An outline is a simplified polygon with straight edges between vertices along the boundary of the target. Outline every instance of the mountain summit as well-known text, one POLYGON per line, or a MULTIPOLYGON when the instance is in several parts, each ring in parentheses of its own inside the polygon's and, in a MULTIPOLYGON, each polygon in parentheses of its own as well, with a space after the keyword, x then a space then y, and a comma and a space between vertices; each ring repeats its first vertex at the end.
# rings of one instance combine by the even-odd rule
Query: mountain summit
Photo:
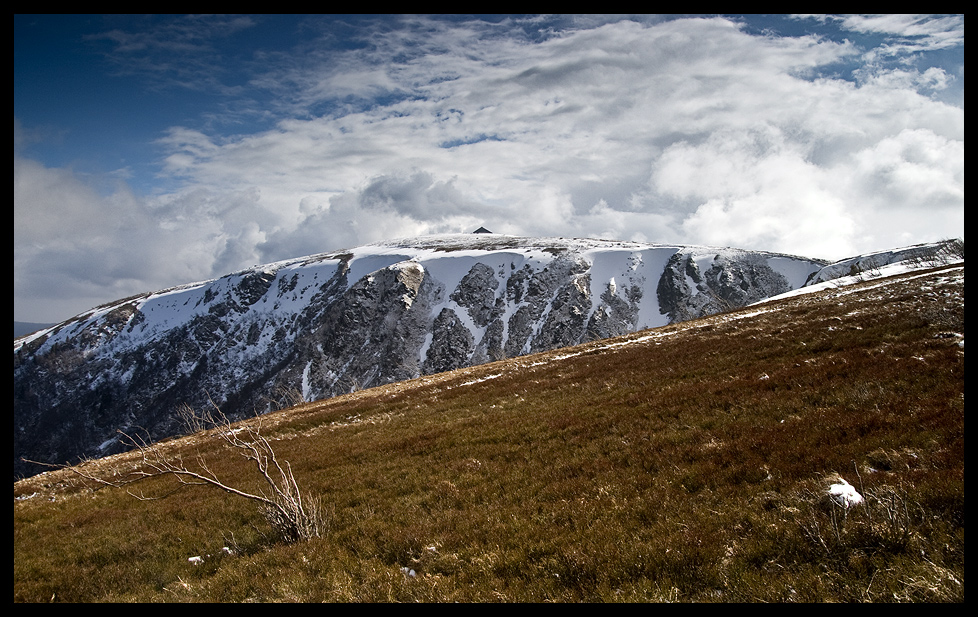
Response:
POLYGON ((491 234, 434 235, 386 242, 258 266, 210 281, 180 286, 112 302, 14 342, 14 476, 39 472, 20 458, 58 463, 117 452, 117 430, 145 430, 153 440, 181 432, 177 410, 186 404, 198 409, 214 403, 233 418, 423 375, 624 334, 737 308, 803 287, 809 281, 845 275, 844 269, 816 259, 739 249, 558 238, 529 238, 491 234))

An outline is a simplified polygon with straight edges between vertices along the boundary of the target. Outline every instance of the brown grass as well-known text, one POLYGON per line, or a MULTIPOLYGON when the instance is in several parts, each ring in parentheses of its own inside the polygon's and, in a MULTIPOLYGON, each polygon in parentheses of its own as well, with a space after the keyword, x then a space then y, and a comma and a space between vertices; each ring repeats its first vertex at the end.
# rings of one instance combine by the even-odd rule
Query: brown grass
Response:
MULTIPOLYGON (((262 419, 280 460, 289 460, 301 485, 328 503, 328 528, 320 538, 292 545, 277 543, 259 512, 216 491, 191 487, 159 501, 137 502, 121 490, 88 488, 64 472, 51 472, 14 485, 14 601, 22 601, 724 601, 964 601, 964 438, 963 267, 938 268, 923 278, 899 277, 826 292, 559 351, 518 358, 370 390, 277 412, 262 419), (867 503, 845 513, 823 499, 828 483, 839 474, 859 489, 867 503), (187 562, 190 556, 204 556, 199 567, 187 562)), ((247 486, 246 463, 191 436, 158 446, 202 453, 216 473, 247 486)), ((131 463, 122 455, 87 464, 106 475, 131 463)), ((162 493, 170 488, 162 479, 145 490, 162 493)))

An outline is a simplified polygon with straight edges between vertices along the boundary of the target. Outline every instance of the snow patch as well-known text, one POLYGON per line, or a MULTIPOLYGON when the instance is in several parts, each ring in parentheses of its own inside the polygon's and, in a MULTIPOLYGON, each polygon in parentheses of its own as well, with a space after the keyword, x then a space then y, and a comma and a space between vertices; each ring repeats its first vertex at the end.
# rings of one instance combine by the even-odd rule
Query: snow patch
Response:
POLYGON ((828 490, 828 494, 832 501, 846 509, 848 509, 864 502, 864 498, 856 490, 856 489, 845 480, 840 477, 838 482, 831 485, 828 490))

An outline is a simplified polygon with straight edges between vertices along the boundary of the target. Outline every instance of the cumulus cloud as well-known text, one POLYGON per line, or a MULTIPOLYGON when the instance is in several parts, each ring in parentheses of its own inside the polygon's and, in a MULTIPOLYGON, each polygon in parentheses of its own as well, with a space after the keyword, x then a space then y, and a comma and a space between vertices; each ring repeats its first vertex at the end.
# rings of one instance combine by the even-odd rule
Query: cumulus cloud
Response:
POLYGON ((656 164, 653 179, 661 194, 678 198, 682 203, 698 204, 681 225, 687 238, 699 238, 701 243, 729 246, 767 246, 770 250, 815 256, 825 253, 843 254, 851 248, 855 226, 842 198, 833 191, 831 175, 806 159, 804 148, 789 142, 781 132, 769 130, 761 132, 716 132, 700 145, 680 142, 667 149, 656 164))
POLYGON ((267 219, 256 189, 216 194, 200 189, 162 199, 135 196, 123 183, 114 182, 108 185, 67 169, 52 169, 26 158, 14 156, 14 228, 15 312, 21 298, 32 298, 32 313, 38 315, 37 322, 66 316, 113 299, 181 283, 203 280, 262 261, 257 248, 265 239, 258 222, 267 219))
MULTIPOLYGON (((482 225, 502 234, 599 236, 675 243, 718 244, 832 258, 950 235, 963 236, 963 108, 932 97, 962 77, 937 67, 919 68, 880 60, 912 45, 915 50, 963 46, 963 21, 872 16, 830 18, 851 31, 893 35, 873 49, 820 36, 782 37, 750 33, 739 20, 720 18, 574 21, 520 20, 466 21, 411 17, 367 27, 356 45, 338 49, 313 38, 291 53, 267 54, 252 67, 248 85, 271 97, 268 107, 280 118, 268 129, 219 135, 203 126, 172 126, 155 145, 165 150, 159 174, 178 189, 140 198, 121 188, 105 197, 65 169, 44 169, 23 158, 15 163, 15 270, 36 274, 58 239, 77 252, 117 252, 138 238, 141 256, 112 266, 146 286, 220 275, 239 267, 396 237, 430 233, 470 231, 482 225), (70 219, 85 234, 58 231, 70 219)), ((227 31, 252 25, 220 22, 227 31)))
POLYGON ((15 156, 14 171, 15 298, 33 294, 43 294, 47 302, 58 303, 79 295, 88 301, 97 297, 104 301, 104 292, 122 291, 130 281, 143 275, 140 269, 152 267, 151 257, 143 252, 139 237, 147 233, 147 221, 134 206, 134 198, 123 186, 106 195, 67 170, 47 168, 33 161, 15 156), (135 243, 129 246, 121 238, 127 235, 135 243))

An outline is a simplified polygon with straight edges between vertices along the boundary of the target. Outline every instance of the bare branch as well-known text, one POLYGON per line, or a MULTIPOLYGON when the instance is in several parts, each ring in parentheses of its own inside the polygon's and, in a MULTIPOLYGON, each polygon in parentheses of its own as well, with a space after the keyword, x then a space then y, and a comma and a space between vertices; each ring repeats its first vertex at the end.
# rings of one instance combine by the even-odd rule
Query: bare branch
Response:
POLYGON ((261 432, 263 426, 259 418, 254 425, 244 424, 236 428, 211 400, 215 413, 199 413, 186 406, 179 411, 190 430, 210 429, 209 436, 222 440, 253 464, 269 489, 268 493, 260 489, 258 494, 248 492, 224 482, 209 467, 201 454, 197 452, 194 468, 188 467, 180 454, 168 454, 160 447, 152 447, 144 437, 119 431, 125 442, 139 453, 141 465, 120 478, 106 479, 79 466, 58 465, 37 463, 49 467, 65 469, 87 480, 100 485, 124 489, 133 497, 140 500, 162 499, 185 486, 207 485, 233 495, 257 502, 262 513, 286 542, 294 542, 320 536, 321 518, 317 499, 304 505, 302 494, 289 462, 280 463, 271 444, 261 432), (178 485, 167 494, 159 497, 148 497, 131 489, 132 485, 147 479, 162 476, 174 476, 178 485))

